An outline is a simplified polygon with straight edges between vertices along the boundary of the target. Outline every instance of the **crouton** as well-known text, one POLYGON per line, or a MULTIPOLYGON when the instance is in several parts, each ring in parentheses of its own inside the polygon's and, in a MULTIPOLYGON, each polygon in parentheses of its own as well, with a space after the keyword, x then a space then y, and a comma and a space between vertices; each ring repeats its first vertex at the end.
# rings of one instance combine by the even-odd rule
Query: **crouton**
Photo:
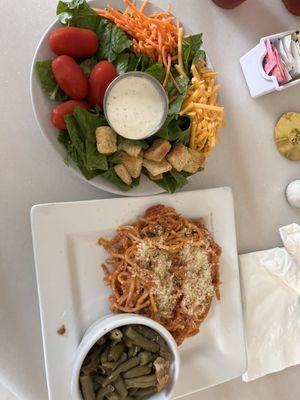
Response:
POLYGON ((159 162, 143 159, 143 165, 151 175, 156 176, 168 171, 170 171, 172 168, 171 164, 166 161, 165 159, 159 162))
POLYGON ((115 132, 108 126, 97 127, 95 135, 96 135, 97 148, 99 153, 104 154, 108 154, 113 153, 118 150, 117 149, 117 136, 115 132))
POLYGON ((185 171, 191 174, 193 174, 197 172, 200 166, 196 158, 189 152, 188 153, 188 160, 184 166, 183 169, 183 171, 185 171))
POLYGON ((128 185, 129 185, 132 183, 132 179, 129 173, 123 164, 119 164, 115 166, 114 165, 114 169, 116 173, 121 180, 128 185))
POLYGON ((155 176, 153 176, 150 172, 149 174, 149 178, 152 180, 159 180, 163 179, 163 174, 159 174, 155 176))
POLYGON ((122 149, 129 155, 135 157, 136 157, 141 154, 140 153, 142 149, 141 147, 137 145, 132 143, 131 141, 127 140, 125 140, 122 144, 122 149))
POLYGON ((142 167, 142 158, 140 157, 135 157, 131 156, 124 152, 122 154, 122 163, 125 167, 131 176, 133 178, 137 178, 140 176, 142 167))
POLYGON ((204 154, 199 152, 199 151, 189 148, 188 150, 191 155, 196 159, 200 166, 204 164, 205 160, 205 156, 204 154))
POLYGON ((182 144, 179 144, 174 147, 169 153, 166 158, 169 163, 179 172, 181 172, 189 160, 190 156, 187 147, 182 144))
POLYGON ((171 144, 166 140, 162 139, 156 139, 152 144, 150 148, 145 151, 144 156, 145 159, 155 161, 161 161, 167 154, 171 148, 171 144))

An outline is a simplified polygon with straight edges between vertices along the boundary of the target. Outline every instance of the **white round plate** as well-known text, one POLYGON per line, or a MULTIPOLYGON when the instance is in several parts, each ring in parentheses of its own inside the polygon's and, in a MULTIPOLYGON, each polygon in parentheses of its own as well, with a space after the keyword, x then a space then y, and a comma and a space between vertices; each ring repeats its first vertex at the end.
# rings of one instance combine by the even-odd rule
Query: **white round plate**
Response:
MULTIPOLYGON (((45 60, 54 58, 55 54, 51 50, 48 43, 50 34, 52 31, 62 26, 57 19, 48 28, 42 37, 35 52, 31 68, 30 85, 30 89, 32 105, 35 117, 41 131, 51 145, 59 155, 63 164, 64 162, 66 155, 66 151, 62 144, 57 141, 57 130, 52 124, 50 118, 51 111, 54 107, 56 103, 46 97, 41 88, 35 66, 37 61, 45 60)), ((73 170, 80 178, 88 182, 92 185, 107 192, 124 196, 145 196, 159 194, 165 191, 142 174, 140 184, 127 192, 123 192, 112 183, 99 176, 87 181, 71 158, 69 161, 69 168, 73 170)), ((93 7, 104 8, 109 4, 115 8, 120 10, 124 10, 124 4, 122 0, 93 0, 88 3, 93 7)), ((149 4, 146 11, 150 13, 157 11, 162 11, 159 7, 149 4)), ((137 5, 142 1, 136 1, 137 5)), ((207 64, 210 64, 209 59, 207 64)))

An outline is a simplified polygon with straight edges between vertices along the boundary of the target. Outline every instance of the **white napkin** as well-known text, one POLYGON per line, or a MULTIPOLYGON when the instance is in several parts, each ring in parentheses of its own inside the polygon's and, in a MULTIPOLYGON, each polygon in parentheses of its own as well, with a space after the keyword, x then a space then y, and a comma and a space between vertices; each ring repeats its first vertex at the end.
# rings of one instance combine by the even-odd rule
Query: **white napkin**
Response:
POLYGON ((296 259, 299 264, 300 264, 300 227, 299 225, 294 223, 283 227, 279 229, 280 234, 286 250, 296 259))
POLYGON ((286 249, 273 249, 265 251, 247 254, 240 256, 241 277, 243 290, 243 299, 248 366, 248 370, 243 376, 243 381, 250 381, 270 373, 275 372, 300 363, 300 320, 299 273, 300 265, 296 260, 297 251, 300 241, 300 230, 293 225, 293 229, 289 226, 281 229, 281 234, 284 242, 295 257, 289 254, 286 249))

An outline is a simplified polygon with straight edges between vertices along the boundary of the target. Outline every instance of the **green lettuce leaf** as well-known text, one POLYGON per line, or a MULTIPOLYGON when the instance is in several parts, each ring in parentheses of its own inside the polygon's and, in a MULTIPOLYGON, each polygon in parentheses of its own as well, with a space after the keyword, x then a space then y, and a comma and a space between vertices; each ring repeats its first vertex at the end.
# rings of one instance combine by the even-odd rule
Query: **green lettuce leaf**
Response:
POLYGON ((145 72, 151 75, 155 78, 162 83, 164 79, 166 71, 165 70, 165 69, 161 63, 156 63, 145 69, 145 72))
POLYGON ((102 17, 99 24, 96 32, 99 40, 99 47, 97 55, 98 59, 103 60, 101 59, 107 60, 110 62, 114 62, 117 58, 123 51, 132 47, 132 40, 120 29, 116 25, 110 21, 102 17))
POLYGON ((85 163, 81 157, 80 157, 79 153, 75 147, 71 140, 68 132, 66 131, 60 131, 57 138, 58 141, 63 144, 66 149, 67 153, 67 157, 65 159, 65 164, 69 166, 69 161, 68 156, 71 160, 72 159, 86 179, 89 180, 93 178, 98 175, 99 175, 100 171, 91 171, 86 168, 85 163))
POLYGON ((191 127, 191 121, 189 117, 185 116, 180 116, 178 114, 174 115, 169 115, 165 123, 162 127, 155 135, 162 138, 172 142, 181 143, 187 145, 189 142, 191 127))
MULTIPOLYGON (((182 104, 186 96, 186 95, 188 88, 189 82, 189 78, 185 77, 181 77, 178 75, 175 78, 178 85, 182 93, 177 96, 176 100, 171 103, 169 109, 169 114, 176 114, 180 112, 182 104)), ((169 92, 169 98, 172 98, 172 94, 171 96, 169 92)), ((177 95, 177 90, 175 87, 176 93, 177 95)), ((172 81, 173 87, 174 85, 172 81)), ((174 90, 173 93, 175 93, 174 90)))
POLYGON ((51 68, 52 60, 46 60, 44 61, 38 61, 36 64, 36 68, 42 89, 44 93, 49 99, 57 101, 63 101, 67 99, 66 94, 61 90, 56 81, 51 68))
POLYGON ((95 132, 97 127, 107 125, 105 118, 99 116, 79 107, 75 107, 73 115, 78 125, 83 140, 85 144, 86 162, 86 166, 88 170, 107 170, 108 166, 107 159, 105 155, 98 152, 96 143, 95 132))
POLYGON ((169 193, 173 193, 180 189, 188 183, 187 176, 189 175, 185 173, 184 172, 180 173, 174 170, 174 169, 164 174, 163 175, 163 179, 154 181, 157 185, 161 187, 169 193))
POLYGON ((183 62, 185 70, 185 71, 189 77, 190 75, 190 71, 192 64, 195 60, 195 56, 196 56, 202 44, 202 34, 195 34, 197 35, 192 35, 184 39, 182 45, 182 50, 183 62))
POLYGON ((89 6, 85 0, 62 0, 58 2, 57 11, 57 15, 58 19, 61 23, 66 25, 89 29, 96 31, 100 21, 101 17, 89 6))
POLYGON ((92 70, 96 64, 98 62, 96 57, 91 57, 86 59, 80 63, 80 66, 84 73, 87 79, 88 79, 90 75, 92 70))

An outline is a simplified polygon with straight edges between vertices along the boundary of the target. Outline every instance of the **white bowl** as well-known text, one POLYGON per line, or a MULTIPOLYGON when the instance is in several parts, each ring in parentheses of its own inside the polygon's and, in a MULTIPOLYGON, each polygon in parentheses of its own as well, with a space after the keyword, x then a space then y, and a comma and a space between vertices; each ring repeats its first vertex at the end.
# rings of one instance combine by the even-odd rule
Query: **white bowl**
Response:
POLYGON ((167 400, 171 398, 176 383, 178 378, 180 367, 180 359, 178 349, 175 341, 171 334, 160 324, 148 318, 133 314, 114 314, 98 320, 86 331, 78 348, 76 354, 72 373, 71 382, 70 396, 72 400, 82 400, 82 397, 79 386, 79 379, 80 369, 87 354, 94 344, 103 336, 114 329, 125 325, 136 324, 144 325, 159 333, 165 340, 172 354, 172 357, 170 369, 170 379, 167 387, 162 391, 151 396, 150 397, 151 400, 167 400))
MULTIPOLYGON (((52 124, 50 120, 51 111, 58 103, 51 100, 46 97, 41 88, 35 66, 37 61, 52 59, 56 56, 51 50, 49 46, 49 36, 52 31, 62 26, 57 19, 47 29, 43 35, 38 45, 33 58, 30 77, 30 91, 33 110, 37 123, 42 133, 54 149, 58 153, 62 168, 68 168, 64 162, 66 155, 66 151, 63 145, 57 141, 57 136, 58 130, 52 124)), ((139 186, 132 189, 127 192, 122 191, 112 183, 99 176, 87 181, 73 161, 69 160, 69 168, 78 176, 83 180, 98 188, 114 194, 130 196, 146 196, 162 193, 165 191, 142 174, 139 186)), ((124 10, 124 5, 123 0, 95 0, 88 2, 92 7, 105 8, 108 3, 118 10, 124 10)), ((147 10, 151 13, 157 11, 162 11, 159 7, 149 4, 147 10)))

